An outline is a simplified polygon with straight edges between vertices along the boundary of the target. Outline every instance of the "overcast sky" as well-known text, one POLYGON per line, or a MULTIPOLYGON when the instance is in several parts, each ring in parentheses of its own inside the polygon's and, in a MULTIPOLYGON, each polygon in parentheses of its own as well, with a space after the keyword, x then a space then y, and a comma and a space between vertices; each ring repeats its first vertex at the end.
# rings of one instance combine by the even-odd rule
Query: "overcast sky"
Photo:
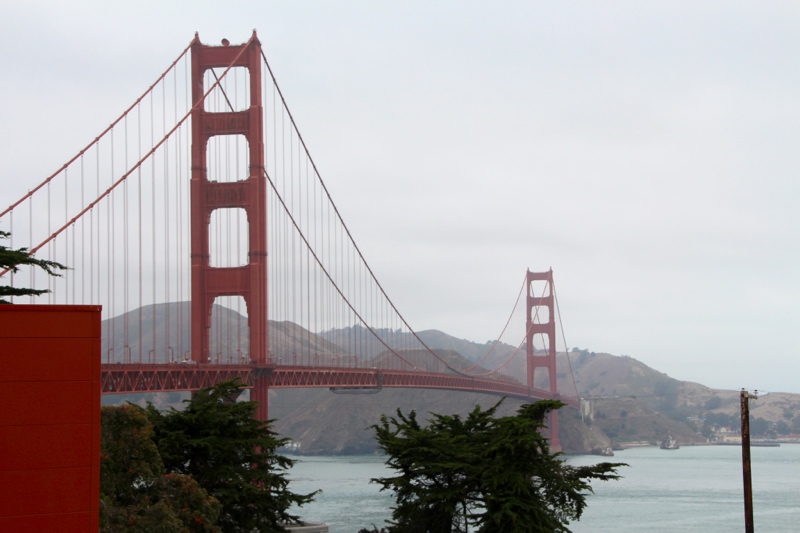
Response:
POLYGON ((178 2, 3 2, 0 12, 0 205, 7 206, 81 149, 141 94, 198 32, 204 43, 245 42, 255 29, 324 180, 378 278, 415 330, 436 329, 481 343, 498 336, 526 271, 553 268, 567 345, 634 357, 673 377, 719 388, 800 392, 800 36, 800 3, 785 1, 430 2, 178 2))

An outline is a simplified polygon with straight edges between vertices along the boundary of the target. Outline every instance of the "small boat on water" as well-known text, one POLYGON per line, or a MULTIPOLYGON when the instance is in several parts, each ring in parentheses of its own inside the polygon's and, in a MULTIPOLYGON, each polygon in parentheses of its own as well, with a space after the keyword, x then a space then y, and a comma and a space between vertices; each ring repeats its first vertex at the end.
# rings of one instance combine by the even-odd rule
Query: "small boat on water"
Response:
POLYGON ((659 448, 666 450, 676 450, 680 448, 679 444, 673 435, 669 431, 666 436, 662 442, 659 448))

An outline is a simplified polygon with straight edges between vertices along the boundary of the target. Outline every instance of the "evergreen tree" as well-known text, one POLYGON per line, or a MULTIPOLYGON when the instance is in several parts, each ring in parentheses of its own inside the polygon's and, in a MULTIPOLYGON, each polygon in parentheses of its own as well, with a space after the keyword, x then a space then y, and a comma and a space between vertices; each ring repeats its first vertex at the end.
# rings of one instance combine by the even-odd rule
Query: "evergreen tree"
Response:
MULTIPOLYGON (((59 277, 60 275, 56 270, 65 270, 68 268, 58 262, 45 260, 37 259, 27 252, 27 248, 12 249, 0 244, 0 272, 7 270, 13 273, 19 272, 19 266, 30 265, 43 269, 48 275, 59 277)), ((0 285, 0 304, 6 304, 11 303, 4 298, 9 297, 31 295, 40 295, 50 292, 47 290, 40 290, 29 288, 23 288, 0 285)), ((10 233, 4 231, 0 231, 0 239, 9 239, 10 233)))
POLYGON ((494 417, 499 404, 485 411, 478 406, 466 417, 433 414, 428 426, 422 426, 413 411, 407 416, 397 410, 397 417, 382 417, 380 423, 374 426, 379 446, 389 457, 386 463, 397 472, 397 476, 374 479, 385 490, 394 491, 397 502, 388 531, 392 533, 446 533, 475 531, 512 533, 567 532, 569 521, 579 519, 586 505, 586 495, 591 492, 590 479, 607 480, 617 479, 616 469, 624 464, 602 463, 594 466, 574 467, 566 464, 557 453, 550 453, 547 439, 541 433, 547 413, 564 405, 554 400, 521 406, 516 416, 494 417))
POLYGON ((220 531, 215 525, 221 506, 189 476, 165 474, 163 464, 156 447, 151 438, 153 432, 145 411, 137 406, 129 404, 124 406, 103 407, 101 413, 101 473, 100 484, 101 500, 100 511, 101 531, 110 533, 157 532, 168 533, 191 532, 195 533, 220 531))
POLYGON ((149 404, 148 413, 155 430, 155 440, 168 472, 189 475, 222 504, 222 510, 217 523, 224 532, 284 531, 281 523, 297 521, 298 517, 288 513, 292 505, 302 505, 312 500, 313 494, 301 495, 292 493, 288 488, 287 470, 294 462, 276 453, 276 449, 287 442, 269 429, 268 423, 256 420, 257 402, 237 402, 233 400, 243 391, 244 385, 237 379, 197 392, 182 411, 172 409, 163 414, 149 404))

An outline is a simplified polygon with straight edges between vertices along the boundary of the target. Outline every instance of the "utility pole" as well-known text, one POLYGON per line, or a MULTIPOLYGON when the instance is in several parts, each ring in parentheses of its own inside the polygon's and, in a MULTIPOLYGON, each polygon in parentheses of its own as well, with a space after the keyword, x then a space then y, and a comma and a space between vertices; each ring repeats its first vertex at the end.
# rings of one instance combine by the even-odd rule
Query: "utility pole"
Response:
POLYGON ((742 389, 740 394, 741 416, 741 436, 743 475, 744 497, 745 521, 745 533, 754 533, 752 490, 750 447, 749 410, 749 399, 758 399, 757 389, 754 394, 750 394, 747 390, 742 389))

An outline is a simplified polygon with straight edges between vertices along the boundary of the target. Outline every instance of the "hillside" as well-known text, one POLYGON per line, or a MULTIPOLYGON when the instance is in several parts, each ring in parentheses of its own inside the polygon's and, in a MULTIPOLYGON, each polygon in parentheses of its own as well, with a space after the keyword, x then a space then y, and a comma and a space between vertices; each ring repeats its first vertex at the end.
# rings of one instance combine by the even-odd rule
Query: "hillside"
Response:
MULTIPOLYGON (((580 453, 604 447, 660 442, 669 431, 684 445, 705 443, 719 426, 733 425, 739 411, 739 391, 715 390, 696 383, 678 381, 630 357, 575 350, 568 354, 559 354, 557 364, 558 389, 563 395, 585 398, 581 411, 563 408, 560 414, 560 438, 565 452, 580 453)), ((312 454, 370 453, 376 449, 370 428, 384 414, 392 415, 398 408, 406 412, 414 409, 421 415, 431 413, 465 414, 477 404, 488 407, 500 400, 494 396, 447 391, 410 389, 387 389, 375 394, 337 394, 327 389, 282 389, 270 391, 270 415, 278 432, 292 440, 298 452, 312 454)), ((760 421, 755 427, 800 431, 800 394, 773 393, 752 403, 751 418, 760 421)), ((270 348, 290 349, 293 342, 311 342, 321 351, 334 351, 337 343, 364 337, 357 327, 314 335, 293 324, 271 322, 270 348)), ((457 367, 463 367, 483 356, 489 346, 455 338, 435 329, 418 334, 428 346, 457 367)), ((155 335, 161 340, 164 336, 159 324, 175 323, 179 316, 188 317, 188 308, 173 305, 143 308, 142 313, 156 324, 155 335)), ((233 310, 216 309, 235 332, 246 321, 233 310)), ((506 400, 501 409, 502 415, 514 412, 520 402, 506 400)), ((119 330, 121 322, 118 318, 114 324, 104 324, 103 332, 119 330)), ((377 342, 370 348, 375 357, 380 357, 381 345, 377 342)), ((508 354, 512 347, 501 346, 494 348, 498 354, 508 354)), ((183 317, 184 338, 188 339, 188 321, 183 317)), ((159 406, 175 400, 174 394, 168 400, 157 398, 159 406)), ((221 340, 234 336, 224 333, 218 336, 221 340)))
MULTIPOLYGON (((614 442, 622 443, 640 440, 654 442, 660 440, 666 431, 670 431, 683 443, 702 443, 715 437, 714 431, 721 426, 738 428, 740 413, 739 391, 713 389, 694 382, 679 381, 653 369, 630 357, 599 353, 590 353, 584 350, 570 353, 576 383, 581 397, 589 399, 584 411, 592 409, 594 421, 614 442)), ((800 394, 773 393, 750 402, 751 429, 761 428, 766 435, 772 429, 774 437, 792 432, 800 433, 800 394)))

